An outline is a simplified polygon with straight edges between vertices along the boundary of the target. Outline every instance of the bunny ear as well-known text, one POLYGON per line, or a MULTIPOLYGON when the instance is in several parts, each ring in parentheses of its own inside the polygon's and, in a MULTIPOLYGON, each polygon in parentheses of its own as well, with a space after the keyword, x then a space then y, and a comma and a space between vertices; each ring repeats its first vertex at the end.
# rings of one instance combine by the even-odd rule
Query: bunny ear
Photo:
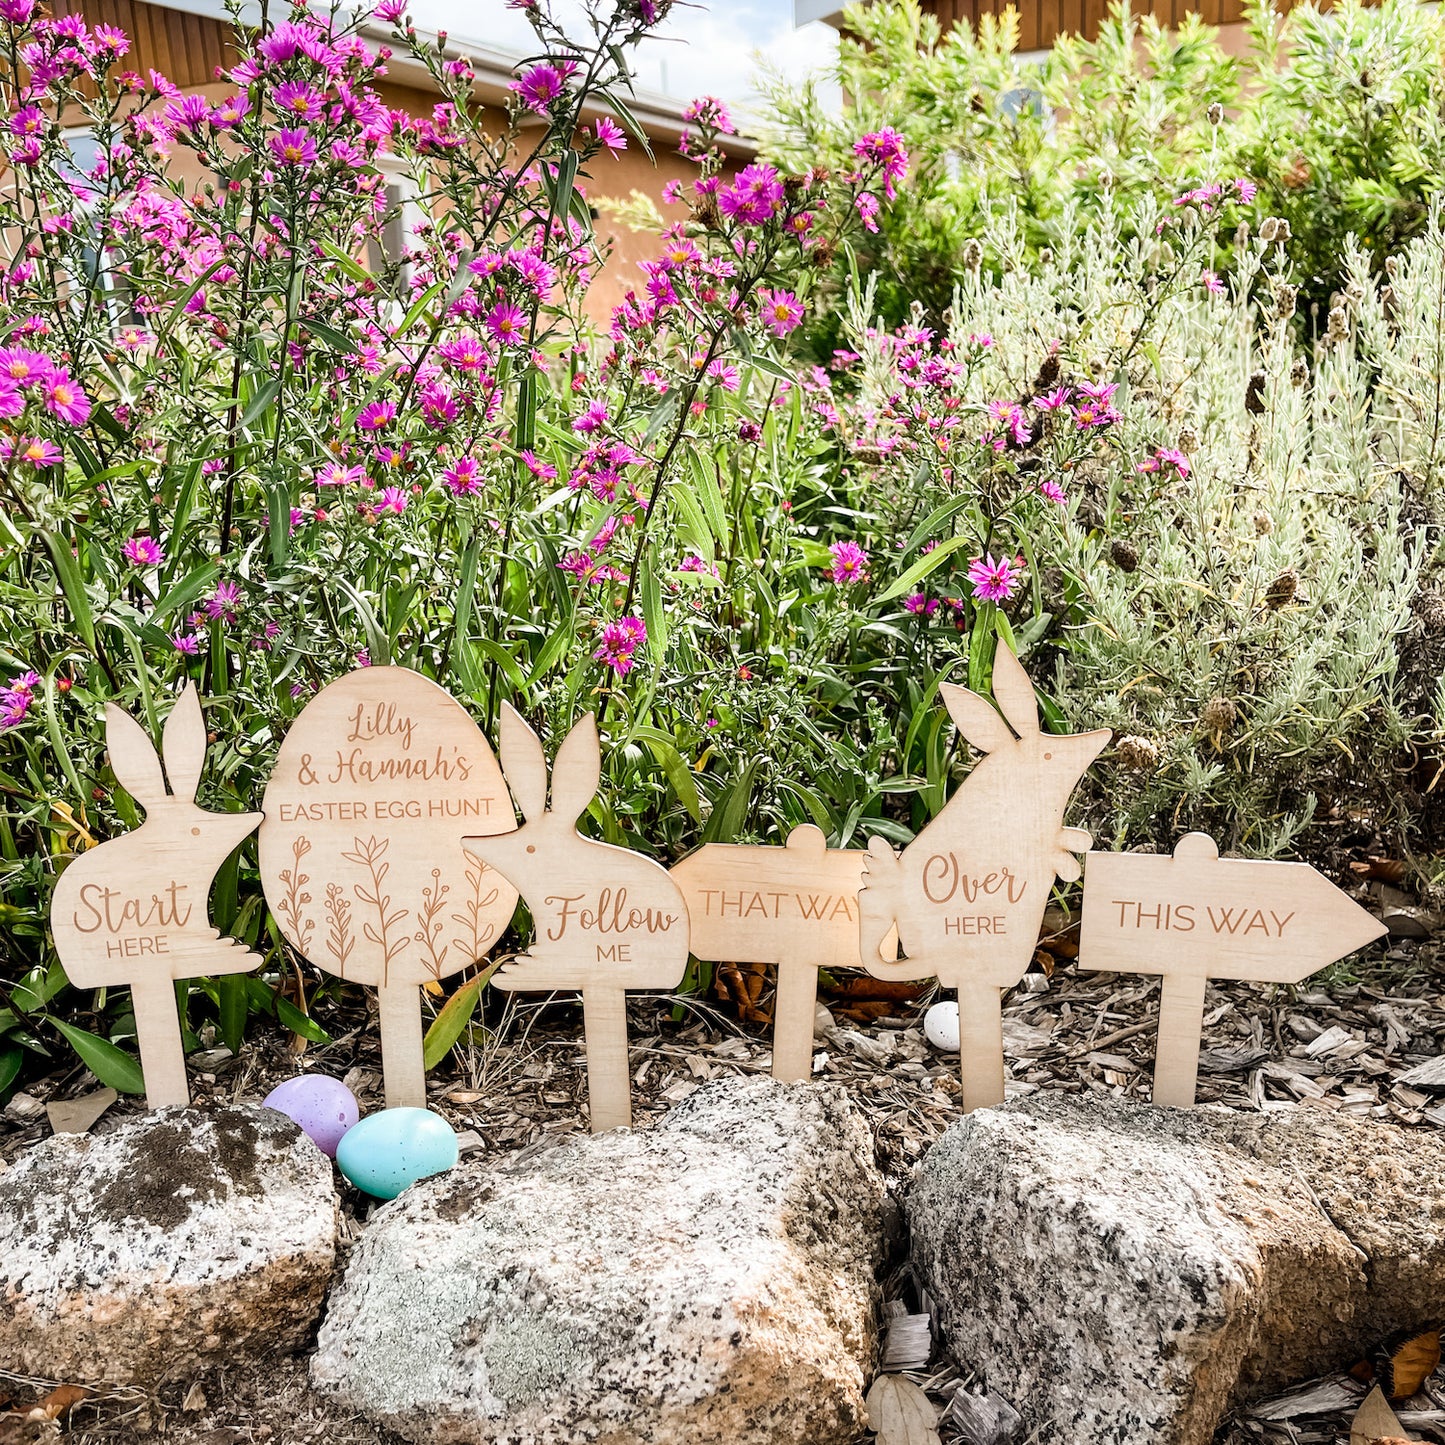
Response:
POLYGON ((552 787, 552 807, 554 812, 572 819, 580 818, 596 794, 599 786, 601 769, 600 746, 595 714, 589 713, 575 725, 561 744, 554 763, 552 787))
POLYGON ((955 684, 942 684, 941 689, 948 712, 965 738, 979 751, 986 754, 1002 749, 1015 741, 1014 735, 990 702, 978 694, 955 684))
POLYGON ((1040 733, 1038 707, 1032 683, 1018 658, 1007 644, 1001 641, 996 650, 993 671, 993 691, 1005 718, 1020 738, 1040 733))
POLYGON ((545 754, 538 736, 511 704, 503 702, 500 726, 500 754, 505 777, 524 819, 530 822, 542 818, 546 808, 547 774, 545 754))
POLYGON ((160 761, 151 740, 139 723, 114 703, 106 705, 106 740, 111 767, 118 781, 141 806, 147 809, 168 797, 160 761))
POLYGON ((173 708, 164 726, 162 737, 162 749, 166 773, 173 796, 185 800, 193 800, 200 780, 206 749, 206 733, 199 698, 195 684, 190 682, 173 708))

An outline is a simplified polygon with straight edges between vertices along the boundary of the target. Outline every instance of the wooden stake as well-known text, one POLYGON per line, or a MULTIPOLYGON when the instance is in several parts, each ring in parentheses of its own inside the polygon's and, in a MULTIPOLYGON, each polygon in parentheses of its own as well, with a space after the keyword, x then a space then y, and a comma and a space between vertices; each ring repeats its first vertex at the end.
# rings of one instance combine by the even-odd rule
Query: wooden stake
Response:
POLYGON ((631 1125, 630 1076, 625 989, 596 984, 582 991, 587 1054, 589 1108, 593 1133, 631 1125))
POLYGON ((379 1028, 382 1051, 384 1091, 387 1108, 426 1107, 427 1097, 423 1050, 424 1040, 417 988, 411 983, 391 983, 377 990, 379 1028))
POLYGON ((960 1070, 965 1112, 1003 1104, 1005 1097, 1005 1067, 1002 1044, 1002 991, 998 988, 964 979, 959 989, 960 1051, 960 1070))
POLYGON ((154 1109, 171 1106, 188 1106, 190 1099, 184 1057, 183 1041, 174 982, 167 976, 152 975, 132 981, 131 995, 136 1024, 136 1036, 146 1088, 147 1108, 154 1109))
POLYGON ((1202 974, 1173 974, 1162 979, 1159 1033, 1161 1043, 1156 1049, 1153 1095, 1154 1104, 1188 1108, 1194 1104, 1201 1043, 1206 981, 1202 974))

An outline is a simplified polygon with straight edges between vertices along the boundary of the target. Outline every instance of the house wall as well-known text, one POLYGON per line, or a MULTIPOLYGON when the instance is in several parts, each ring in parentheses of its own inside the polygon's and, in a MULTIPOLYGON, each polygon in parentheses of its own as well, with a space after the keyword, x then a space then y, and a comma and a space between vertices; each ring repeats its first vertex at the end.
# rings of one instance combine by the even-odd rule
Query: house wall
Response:
MULTIPOLYGON (((1013 0, 1019 15, 1019 50, 1025 52, 1046 49, 1062 34, 1080 34, 1092 41, 1109 9, 1109 0, 1013 0)), ((1200 14, 1206 23, 1220 28, 1220 43, 1229 54, 1241 54, 1247 47, 1243 0, 1132 0, 1131 10, 1137 16, 1151 15, 1165 27, 1176 27, 1187 14, 1200 14)), ((1010 0, 920 0, 924 10, 937 16, 945 31, 961 21, 976 27, 981 16, 1001 14, 1010 0)), ((1276 0, 1276 9, 1288 10, 1292 0, 1276 0)))
MULTIPOLYGON (((123 64, 141 74, 153 68, 186 91, 201 91, 218 101, 235 92, 233 85, 216 79, 216 70, 235 64, 236 56, 230 26, 223 21, 137 0, 51 0, 54 15, 80 14, 88 24, 107 23, 126 31, 132 47, 123 64)), ((662 211, 661 192, 669 179, 687 181, 696 175, 696 168, 677 154, 675 138, 660 135, 650 138, 655 160, 650 160, 633 138, 621 155, 601 154, 590 165, 591 174, 579 181, 579 187, 594 203, 597 197, 628 198, 634 190, 652 198, 662 211)), ((612 254, 587 294, 588 311, 597 322, 604 322, 627 289, 639 284, 638 261, 652 258, 659 250, 654 238, 599 216, 595 219, 599 240, 612 242, 612 254)), ((438 96, 419 87, 383 81, 377 88, 387 106, 420 115, 429 113, 438 96)), ((187 186, 198 184, 204 176, 195 154, 178 147, 172 161, 172 172, 187 186)), ((500 130, 506 122, 501 109, 486 112, 500 130)))

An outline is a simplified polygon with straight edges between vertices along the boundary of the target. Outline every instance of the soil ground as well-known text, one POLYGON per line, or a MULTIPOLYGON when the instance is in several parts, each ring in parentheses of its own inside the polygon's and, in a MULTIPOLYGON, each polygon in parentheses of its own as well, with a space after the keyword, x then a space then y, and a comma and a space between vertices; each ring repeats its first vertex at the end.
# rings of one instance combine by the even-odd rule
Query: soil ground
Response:
MULTIPOLYGON (((1199 1100, 1244 1110, 1305 1106, 1359 1113, 1421 1129, 1445 1128, 1445 1070, 1437 1085, 1400 1082, 1411 1069, 1445 1053, 1445 932, 1419 939, 1392 939, 1297 988, 1223 983, 1208 990, 1199 1100)), ((158 1382, 150 1389, 95 1389, 58 1424, 25 1423, 19 1415, 63 1382, 0 1375, 0 1445, 48 1439, 95 1445, 165 1440, 181 1445, 394 1445, 390 1437, 316 1396, 302 1357, 158 1382)), ((1076 972, 1066 924, 1061 924, 1036 959, 1036 968, 1005 1002, 1005 1045, 1015 1094, 1041 1089, 1148 1099, 1159 984, 1146 978, 1076 972)), ((564 1001, 525 1001, 513 996, 430 1077, 431 1104, 459 1130, 464 1149, 509 1158, 547 1138, 585 1129, 585 1078, 579 1008, 564 1001)), ((920 1023, 927 992, 914 1003, 870 996, 869 981, 839 978, 823 990, 832 1020, 816 1041, 815 1077, 844 1084, 872 1126, 881 1166, 900 1195, 929 1144, 962 1114, 955 1059, 926 1044, 920 1023)), ((636 999, 631 1018, 636 1123, 643 1127, 711 1077, 768 1070, 766 979, 732 975, 716 990, 729 998, 636 999)), ((1290 1400, 1256 1403, 1226 1422, 1217 1445, 1324 1445, 1343 1440, 1363 1387, 1334 1376, 1290 1400)), ((382 1104, 377 1032, 365 995, 357 989, 319 1003, 316 1015, 334 1042, 306 1048, 306 1066, 345 1079, 367 1111, 382 1104)), ((191 1057, 196 1100, 256 1101, 299 1066, 292 1035, 250 1038, 239 1058, 214 1048, 191 1057)), ((50 1132, 44 1104, 93 1092, 95 1079, 79 1068, 32 1085, 11 1101, 0 1128, 0 1163, 12 1160, 50 1132)), ((943 1408, 960 1388, 981 1388, 934 1347, 928 1360, 898 1359, 943 1408)), ((1445 1443, 1445 1374, 1437 1374, 1416 1399, 1398 1407, 1408 1429, 1445 1443)), ((374 1204, 342 1182, 348 1249, 374 1204)), ((895 1313, 919 1308, 905 1264, 884 1285, 895 1313)), ((141 1105, 122 1098, 96 1127, 103 1129, 141 1105)), ((944 1443, 967 1440, 946 1412, 940 1430, 944 1443)))

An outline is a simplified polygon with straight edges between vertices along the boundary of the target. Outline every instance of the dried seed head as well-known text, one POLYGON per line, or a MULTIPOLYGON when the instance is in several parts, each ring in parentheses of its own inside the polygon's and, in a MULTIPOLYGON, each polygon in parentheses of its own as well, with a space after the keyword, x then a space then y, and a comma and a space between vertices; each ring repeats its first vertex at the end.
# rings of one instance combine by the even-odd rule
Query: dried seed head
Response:
POLYGON ((1247 412, 1253 415, 1262 415, 1267 409, 1265 401, 1266 377, 1262 370, 1256 370, 1251 374, 1246 388, 1245 403, 1247 412))
POLYGON ((1207 117, 1210 124, 1217 127, 1223 122, 1224 116, 1224 109, 1221 103, 1215 102, 1209 106, 1207 113, 1207 117))
POLYGON ((1061 372, 1061 366, 1056 354, 1050 353, 1042 362, 1034 382, 1034 389, 1036 393, 1043 393, 1051 390, 1057 385, 1061 372))
POLYGON ((1110 551, 1111 559, 1121 570, 1127 573, 1132 573, 1136 571, 1139 565, 1140 557, 1138 550, 1132 543, 1123 539, 1117 539, 1112 542, 1110 551))
POLYGON ((1275 314, 1277 319, 1288 320, 1295 314, 1298 288, 1290 284, 1282 282, 1277 282, 1275 288, 1275 314))
POLYGON ((1328 314, 1327 329, 1325 338, 1326 344, 1338 344, 1343 342, 1347 339, 1349 331, 1347 314, 1343 305, 1338 303, 1332 306, 1328 314))
POLYGON ((1210 699, 1201 711, 1200 722, 1205 730, 1216 736, 1221 736, 1233 728, 1237 720, 1237 710, 1233 702, 1223 696, 1217 696, 1210 699))
POLYGON ((1187 454, 1191 454, 1198 450, 1201 443, 1201 435, 1193 425, 1186 424, 1180 427, 1177 439, 1179 449, 1187 454))
POLYGON ((693 221, 706 230, 714 230, 720 223, 720 213, 716 202, 711 194, 706 194, 699 199, 693 211, 693 221))
POLYGON ((1127 735, 1118 739, 1116 746, 1116 755, 1120 766, 1129 772, 1152 773, 1157 769, 1160 756, 1158 747, 1150 739, 1135 735, 1127 735))
POLYGON ((1295 598, 1299 583, 1298 573, 1292 568, 1286 568, 1273 579, 1266 590, 1264 597, 1265 605, 1274 610, 1278 610, 1295 598))
POLYGON ((1268 513, 1261 511, 1254 514, 1253 523, 1256 535, 1261 537, 1270 535, 1274 529, 1274 523, 1272 518, 1268 513))
POLYGON ((979 271, 983 258, 983 246, 976 238, 970 238, 966 243, 963 249, 962 256, 963 266, 970 271, 979 271))
POLYGON ((1271 216, 1266 218, 1261 224, 1260 237, 1266 244, 1273 243, 1277 238, 1279 222, 1277 218, 1271 216))
POLYGON ((1042 247, 1039 252, 1039 258, 1041 265, 1048 266, 1052 264, 1054 258, 1054 254, 1051 247, 1042 247))
POLYGON ((1249 223, 1241 220, 1235 232, 1234 241, 1236 247, 1242 249, 1247 245, 1251 234, 1249 223))
POLYGON ((1296 388, 1303 387, 1308 380, 1309 375, 1308 364, 1304 358, 1298 357, 1292 362, 1290 374, 1291 384, 1296 388))
POLYGON ((1421 590, 1412 602, 1412 609, 1425 632, 1433 634, 1445 633, 1445 593, 1438 589, 1425 588, 1421 590))

